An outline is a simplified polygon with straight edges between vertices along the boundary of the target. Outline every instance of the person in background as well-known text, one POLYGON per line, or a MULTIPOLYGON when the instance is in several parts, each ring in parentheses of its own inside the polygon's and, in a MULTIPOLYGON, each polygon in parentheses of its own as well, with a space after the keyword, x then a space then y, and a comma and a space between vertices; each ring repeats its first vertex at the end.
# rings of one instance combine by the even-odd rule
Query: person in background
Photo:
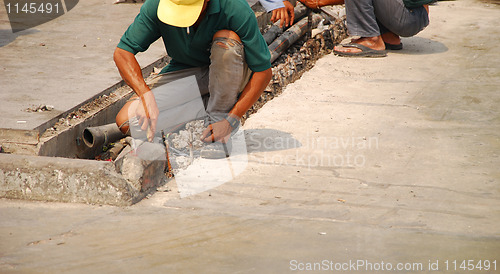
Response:
MULTIPOLYGON (((428 4, 436 0, 345 0, 347 28, 350 36, 356 36, 360 38, 352 39, 350 43, 339 45, 334 48, 334 53, 340 56, 351 57, 382 57, 386 56, 386 50, 401 50, 403 47, 400 37, 410 37, 415 35, 424 29, 429 23, 429 8, 428 4)), ((344 0, 299 0, 308 7, 312 9, 318 9, 323 6, 344 4, 344 0)))

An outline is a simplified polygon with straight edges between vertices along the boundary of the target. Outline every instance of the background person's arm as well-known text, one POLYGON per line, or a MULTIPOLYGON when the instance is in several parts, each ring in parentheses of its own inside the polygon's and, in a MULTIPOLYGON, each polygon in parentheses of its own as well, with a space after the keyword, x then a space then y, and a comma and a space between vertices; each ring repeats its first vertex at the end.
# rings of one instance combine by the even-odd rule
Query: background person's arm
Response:
POLYGON ((294 10, 294 6, 288 1, 283 1, 284 6, 283 8, 279 8, 272 10, 272 16, 270 20, 274 23, 280 20, 280 27, 293 25, 293 24, 295 17, 294 10))
POLYGON ((313 9, 317 9, 324 6, 335 5, 339 5, 344 4, 344 0, 299 0, 300 2, 309 8, 313 9))

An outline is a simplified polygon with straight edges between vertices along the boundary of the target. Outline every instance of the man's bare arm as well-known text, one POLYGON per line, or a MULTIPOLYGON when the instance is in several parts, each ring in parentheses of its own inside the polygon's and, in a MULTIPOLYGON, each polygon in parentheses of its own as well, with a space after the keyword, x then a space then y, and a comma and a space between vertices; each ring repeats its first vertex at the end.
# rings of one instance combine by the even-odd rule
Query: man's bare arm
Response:
POLYGON ((159 113, 154 96, 145 82, 140 66, 134 54, 120 48, 116 48, 114 55, 114 60, 120 74, 124 80, 133 90, 141 100, 142 104, 142 107, 137 108, 137 114, 139 117, 142 130, 147 130, 149 125, 148 138, 151 139, 155 131, 157 118, 159 113))
POLYGON ((270 67, 269 69, 259 72, 254 72, 251 79, 249 81, 242 92, 238 101, 229 113, 240 118, 248 111, 259 98, 270 81, 272 77, 272 71, 270 67))
POLYGON ((150 90, 143 78, 141 69, 139 64, 136 59, 134 54, 120 48, 116 48, 114 55, 114 60, 120 74, 124 80, 134 91, 139 97, 150 90))

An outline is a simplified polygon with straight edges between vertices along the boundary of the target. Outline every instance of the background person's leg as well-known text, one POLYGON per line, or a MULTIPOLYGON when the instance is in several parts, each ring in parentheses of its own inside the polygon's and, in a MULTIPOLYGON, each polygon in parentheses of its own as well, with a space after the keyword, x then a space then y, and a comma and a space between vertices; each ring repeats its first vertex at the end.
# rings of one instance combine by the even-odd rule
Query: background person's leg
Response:
POLYGON ((351 39, 350 43, 335 46, 333 51, 336 55, 350 57, 386 57, 385 46, 381 37, 380 36, 380 31, 375 14, 373 3, 378 0, 346 0, 345 3, 346 9, 347 25, 348 31, 350 36, 358 36, 360 37, 351 39))
POLYGON ((350 36, 371 37, 380 36, 380 31, 378 26, 373 2, 380 1, 378 0, 345 0, 347 27, 350 36))
POLYGON ((375 0, 373 3, 377 20, 383 26, 380 33, 384 33, 390 31, 397 35, 404 37, 409 37, 415 35, 426 27, 429 23, 428 14, 424 7, 416 8, 411 10, 406 8, 402 0, 375 0))

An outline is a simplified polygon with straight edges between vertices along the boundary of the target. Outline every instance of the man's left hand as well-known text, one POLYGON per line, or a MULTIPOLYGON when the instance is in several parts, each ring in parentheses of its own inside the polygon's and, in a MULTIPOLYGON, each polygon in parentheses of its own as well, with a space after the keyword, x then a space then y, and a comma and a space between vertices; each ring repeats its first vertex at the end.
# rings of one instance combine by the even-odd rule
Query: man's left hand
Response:
POLYGON ((229 140, 231 133, 233 129, 229 123, 226 119, 224 119, 220 121, 215 123, 210 124, 203 132, 202 135, 202 141, 207 143, 220 142, 225 143, 229 140))

